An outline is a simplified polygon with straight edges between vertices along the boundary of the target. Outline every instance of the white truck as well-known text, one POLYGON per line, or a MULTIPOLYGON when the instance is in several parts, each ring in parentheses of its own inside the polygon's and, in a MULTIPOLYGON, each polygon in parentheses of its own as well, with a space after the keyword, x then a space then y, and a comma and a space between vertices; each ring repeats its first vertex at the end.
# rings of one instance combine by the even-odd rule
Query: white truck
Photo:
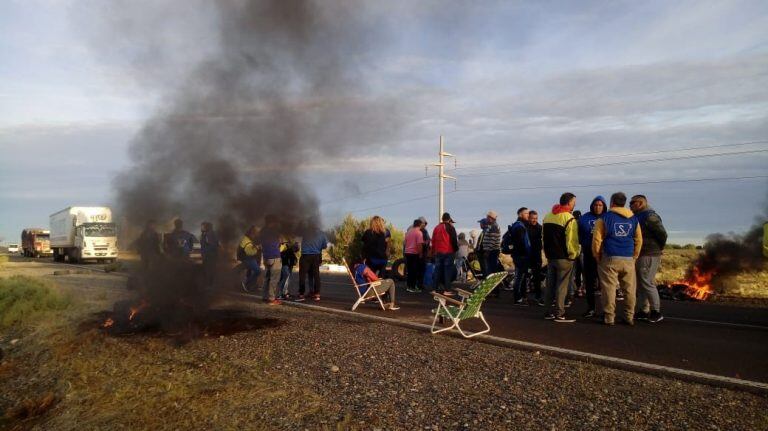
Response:
POLYGON ((95 261, 113 262, 118 258, 117 230, 115 225, 112 221, 111 209, 107 207, 74 207, 69 207, 50 215, 50 246, 53 251, 54 261, 60 262, 65 261, 72 262, 95 261))

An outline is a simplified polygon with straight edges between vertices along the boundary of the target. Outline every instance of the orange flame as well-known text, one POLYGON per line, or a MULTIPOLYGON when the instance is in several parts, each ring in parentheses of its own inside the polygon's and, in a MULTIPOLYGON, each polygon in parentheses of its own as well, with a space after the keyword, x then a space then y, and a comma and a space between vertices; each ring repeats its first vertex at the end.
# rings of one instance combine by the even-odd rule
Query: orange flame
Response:
POLYGON ((685 294, 692 298, 699 300, 706 300, 714 291, 711 285, 711 281, 715 273, 714 271, 702 272, 698 267, 694 267, 691 273, 686 280, 679 282, 688 286, 685 290, 685 294))
POLYGON ((113 319, 109 318, 102 324, 102 328, 108 328, 112 326, 113 326, 114 322, 113 319))
POLYGON ((148 304, 144 301, 142 301, 138 306, 130 308, 129 320, 133 320, 134 317, 142 310, 147 307, 148 304))

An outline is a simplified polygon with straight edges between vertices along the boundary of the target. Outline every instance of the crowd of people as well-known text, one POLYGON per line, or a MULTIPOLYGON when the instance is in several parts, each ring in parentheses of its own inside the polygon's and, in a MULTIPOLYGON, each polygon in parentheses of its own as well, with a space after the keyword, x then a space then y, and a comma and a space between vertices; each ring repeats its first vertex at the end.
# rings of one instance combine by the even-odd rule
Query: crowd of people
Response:
MULTIPOLYGON (((649 205, 646 196, 636 195, 629 200, 622 192, 616 192, 607 201, 601 196, 594 197, 585 215, 575 211, 576 195, 565 192, 539 224, 539 213, 524 207, 518 209, 516 219, 503 234, 498 223, 498 214, 492 210, 479 220, 479 230, 458 234, 450 213, 443 213, 439 224, 429 233, 426 217, 416 218, 405 233, 403 248, 407 277, 407 292, 422 293, 429 284, 437 293, 452 296, 451 284, 458 279, 464 282, 470 273, 481 279, 486 275, 506 270, 500 259, 501 254, 510 255, 514 270, 504 288, 512 291, 514 304, 520 306, 537 305, 546 308, 545 318, 557 322, 575 322, 566 313, 575 295, 586 297, 585 318, 601 317, 605 324, 613 325, 616 320, 616 300, 624 300, 622 322, 632 326, 637 319, 655 323, 663 320, 658 292, 654 280, 667 237, 661 218, 649 205)), ((250 226, 237 246, 237 259, 245 273, 240 285, 247 292, 252 293, 256 282, 263 273, 262 299, 269 305, 278 305, 283 300, 304 301, 308 298, 320 301, 322 254, 329 244, 325 233, 313 223, 307 222, 302 226, 300 240, 281 235, 280 219, 273 215, 266 215, 263 227, 250 226), (298 263, 298 291, 291 293, 289 279, 298 263)), ((380 216, 374 216, 360 239, 359 256, 351 262, 350 270, 360 286, 374 283, 388 301, 388 309, 397 310, 395 281, 385 278, 391 250, 391 233, 380 216)), ((183 221, 176 219, 173 231, 160 237, 153 222, 149 222, 137 241, 137 247, 145 267, 161 254, 178 258, 188 258, 198 238, 183 229, 183 221)), ((200 248, 205 286, 213 286, 221 247, 211 222, 201 224, 200 248)), ((500 295, 498 287, 493 294, 500 295)))
POLYGON ((479 277, 504 270, 499 254, 510 255, 514 268, 514 274, 508 289, 512 291, 515 305, 527 306, 532 303, 547 308, 545 319, 566 323, 575 322, 566 312, 578 290, 586 297, 585 318, 600 317, 606 325, 613 325, 616 320, 616 300, 625 300, 621 322, 633 325, 636 319, 656 323, 663 320, 660 301, 654 280, 660 264, 662 251, 667 241, 667 234, 660 217, 649 205, 646 196, 636 195, 630 199, 627 209, 627 196, 618 191, 607 201, 601 196, 594 197, 586 214, 575 211, 576 195, 565 192, 539 225, 539 213, 524 207, 517 209, 517 218, 502 236, 496 211, 490 210, 479 222, 480 231, 473 231, 469 241, 461 234, 457 235, 450 213, 443 214, 441 222, 433 231, 431 245, 424 218, 416 219, 405 235, 405 257, 407 264, 409 293, 422 291, 423 270, 430 259, 434 262, 434 290, 445 295, 452 295, 447 289, 466 267, 470 250, 479 267, 479 277), (548 262, 543 266, 544 256, 548 262), (598 308, 597 297, 601 300, 598 308))

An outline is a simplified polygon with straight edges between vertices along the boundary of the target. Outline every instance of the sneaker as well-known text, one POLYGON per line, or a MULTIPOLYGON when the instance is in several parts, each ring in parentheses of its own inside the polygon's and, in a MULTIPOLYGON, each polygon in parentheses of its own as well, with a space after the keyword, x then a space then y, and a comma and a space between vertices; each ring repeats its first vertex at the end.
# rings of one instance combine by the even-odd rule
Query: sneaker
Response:
POLYGON ((418 289, 409 287, 406 290, 407 292, 412 293, 417 293, 418 291, 418 289))
POLYGON ((450 291, 439 292, 445 296, 450 297, 456 295, 452 292, 450 291))
POLYGON ((648 319, 648 322, 652 323, 656 323, 661 322, 664 318, 662 314, 658 311, 652 310, 648 319))
POLYGON ((595 312, 594 310, 590 310, 588 311, 581 316, 584 318, 594 318, 595 316, 595 312))
POLYGON ((388 310, 395 311, 400 309, 400 307, 395 305, 389 305, 388 308, 388 310))
POLYGON ((320 301, 320 295, 313 295, 313 300, 316 301, 320 301))
POLYGON ((556 318, 556 316, 552 313, 547 313, 544 317, 545 320, 555 320, 556 318))
POLYGON ((545 304, 543 300, 540 299, 536 301, 536 305, 540 307, 543 307, 545 304))
POLYGON ((504 285, 504 287, 502 289, 506 291, 512 291, 514 290, 514 286, 508 285, 504 285))
POLYGON ((294 300, 297 302, 301 302, 305 301, 305 296, 301 294, 294 300))
POLYGON ((560 315, 555 317, 554 322, 561 323, 573 323, 577 320, 570 318, 569 318, 564 315, 560 315))
POLYGON ((564 305, 566 307, 564 308, 568 308, 572 305, 572 301, 570 300, 569 300, 567 301, 566 301, 564 305))
POLYGON ((648 313, 641 311, 637 312, 636 312, 634 316, 634 320, 648 321, 649 320, 649 316, 648 313))

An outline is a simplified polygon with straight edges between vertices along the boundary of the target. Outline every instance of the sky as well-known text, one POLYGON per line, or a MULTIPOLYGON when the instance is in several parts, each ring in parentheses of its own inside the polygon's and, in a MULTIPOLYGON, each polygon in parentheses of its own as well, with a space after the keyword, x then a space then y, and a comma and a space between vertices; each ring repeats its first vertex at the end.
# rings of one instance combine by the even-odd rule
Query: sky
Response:
MULTIPOLYGON (((701 243, 710 232, 743 232, 764 213, 768 204, 768 3, 762 1, 631 1, 579 2, 360 1, 354 5, 368 29, 359 38, 377 38, 372 51, 349 53, 364 83, 359 103, 394 101, 394 108, 382 114, 392 116, 367 125, 350 150, 331 159, 306 160, 297 171, 319 197, 324 225, 331 226, 348 213, 363 218, 377 213, 401 228, 422 214, 434 225, 437 215, 435 167, 439 138, 443 134, 446 150, 457 157, 448 160, 446 173, 458 179, 446 181, 446 206, 461 229, 473 228, 490 208, 499 213, 501 224, 513 223, 516 208, 524 206, 546 213, 564 190, 577 194, 577 209, 585 210, 596 194, 607 196, 616 191, 645 194, 664 221, 674 243, 701 243)), ((164 43, 144 46, 119 38, 103 40, 104 28, 119 20, 126 2, 113 1, 95 12, 91 2, 56 0, 0 1, 0 238, 15 242, 24 227, 47 226, 48 215, 70 205, 115 205, 114 177, 132 167, 129 146, 145 122, 160 109, 174 82, 206 57, 216 26, 203 6, 179 0, 137 1, 164 43)))

